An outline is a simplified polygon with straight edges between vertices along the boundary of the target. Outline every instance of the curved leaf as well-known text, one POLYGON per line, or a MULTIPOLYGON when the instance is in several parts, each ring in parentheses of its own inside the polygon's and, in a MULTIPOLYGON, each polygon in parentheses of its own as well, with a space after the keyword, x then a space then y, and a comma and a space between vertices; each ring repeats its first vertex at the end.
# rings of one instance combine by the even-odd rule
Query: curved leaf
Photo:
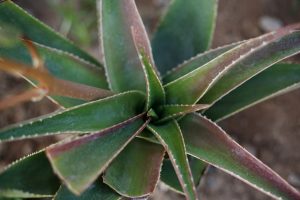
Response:
POLYGON ((74 194, 67 189, 67 187, 63 186, 62 185, 53 199, 54 200, 120 200, 121 198, 119 195, 112 190, 106 185, 97 181, 97 182, 93 184, 83 193, 79 196, 74 195, 74 194))
POLYGON ((28 14, 28 13, 11 1, 7 0, 9 1, 0 2, 0 21, 6 23, 4 24, 12 25, 19 30, 28 38, 33 41, 43 45, 47 46, 67 52, 76 56, 81 59, 85 60, 98 66, 101 67, 100 63, 98 61, 76 46, 70 41, 60 35, 49 27, 32 16, 28 14))
POLYGON ((107 169, 103 178, 105 183, 107 184, 123 196, 133 198, 149 196, 154 190, 158 182, 163 158, 165 152, 161 145, 156 144, 152 143, 139 139, 135 139, 123 150, 111 164, 107 169))
POLYGON ((262 43, 262 47, 243 57, 232 65, 225 73, 218 77, 216 81, 212 84, 210 88, 202 98, 200 102, 204 103, 205 102, 211 104, 215 102, 222 97, 255 75, 276 63, 286 58, 299 53, 300 49, 300 23, 294 27, 279 30, 279 31, 273 34, 273 42, 266 42, 266 44, 262 43), (299 31, 290 31, 296 29, 299 31))
POLYGON ((187 158, 185 146, 182 135, 181 131, 176 121, 174 120, 166 124, 158 126, 152 125, 148 125, 148 129, 154 134, 165 148, 170 158, 177 175, 179 179, 181 185, 188 200, 192 200, 197 199, 197 195, 191 172, 187 158))
POLYGON ((17 161, 9 166, 3 171, 0 174, 0 197, 15 198, 35 198, 50 197, 55 194, 60 184, 59 179, 55 176, 53 172, 50 164, 46 156, 43 151, 31 155, 17 161))
POLYGON ((173 81, 181 77, 198 68, 204 65, 222 54, 241 44, 243 42, 237 42, 239 43, 235 43, 227 45, 214 49, 205 52, 197 55, 197 56, 191 58, 191 59, 184 62, 177 67, 172 69, 163 77, 163 81, 165 84, 173 81))
POLYGON ((55 144, 47 148, 46 152, 55 172, 66 184, 69 189, 76 194, 79 195, 93 183, 96 179, 107 167, 110 163, 136 135, 144 129, 146 125, 141 119, 142 115, 140 115, 117 126, 100 132, 95 134, 90 134, 76 139, 55 144))
POLYGON ((146 87, 143 69, 140 62, 132 36, 132 30, 134 30, 134 34, 138 43, 142 46, 146 53, 146 55, 151 55, 151 50, 147 34, 135 4, 135 0, 100 0, 99 7, 99 12, 101 16, 101 42, 104 55, 104 60, 107 74, 111 89, 116 92, 119 92, 131 90, 138 90, 145 91, 146 87))
POLYGON ((197 114, 190 114, 181 120, 180 124, 187 146, 187 150, 189 154, 210 164, 236 177, 268 195, 276 199, 284 199, 288 200, 300 199, 300 193, 290 185, 277 174, 244 149, 228 136, 222 129, 212 122, 197 114))
POLYGON ((300 87, 300 64, 276 64, 263 72, 252 78, 225 96, 208 109, 204 114, 206 116, 214 121, 219 121, 224 119, 256 104, 263 101, 273 97, 284 93, 289 91, 300 87))
POLYGON ((18 124, 0 131, 0 140, 4 141, 28 138, 43 136, 52 134, 73 133, 80 133, 93 132, 110 127, 127 120, 142 112, 144 104, 144 95, 138 92, 132 92, 123 93, 110 97, 67 109, 42 118, 33 120, 22 124, 18 124))
POLYGON ((203 66, 164 86, 168 104, 191 104, 195 103, 199 100, 200 103, 211 103, 219 97, 240 84, 271 65, 289 56, 292 56, 300 51, 300 31, 291 31, 298 26, 293 27, 289 27, 248 41, 219 56, 203 66), (206 95, 206 92, 210 87, 218 89, 212 89, 206 95), (200 101, 200 99, 205 93, 205 95, 200 101), (217 95, 212 96, 213 92, 217 95), (179 92, 182 95, 178 95, 179 92))
POLYGON ((169 70, 186 60, 208 49, 210 46, 213 34, 217 12, 217 0, 195 0, 191 1, 181 0, 172 0, 171 4, 164 17, 160 23, 152 41, 153 51, 154 57, 160 72, 164 74, 169 70))

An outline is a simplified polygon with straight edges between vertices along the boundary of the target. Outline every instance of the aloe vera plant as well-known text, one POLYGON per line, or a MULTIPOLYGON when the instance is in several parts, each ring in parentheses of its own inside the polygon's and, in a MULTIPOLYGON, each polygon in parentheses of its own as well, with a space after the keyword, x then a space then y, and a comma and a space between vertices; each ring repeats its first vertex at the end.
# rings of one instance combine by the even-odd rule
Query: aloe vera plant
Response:
POLYGON ((0 174, 0 198, 47 198, 51 197, 55 200, 94 199, 113 200, 125 197, 132 198, 149 197, 160 181, 190 200, 198 199, 196 187, 203 178, 203 173, 209 165, 215 166, 275 199, 300 200, 300 193, 277 174, 238 144, 215 123, 259 102, 298 87, 300 80, 300 64, 275 63, 300 52, 300 25, 292 25, 259 37, 215 49, 209 50, 215 24, 217 5, 217 0, 173 0, 161 21, 151 41, 149 40, 134 0, 98 0, 97 4, 99 13, 100 29, 100 45, 104 56, 103 63, 94 58, 27 13, 11 1, 4 1, 0 4, 1 42, 16 37, 10 45, 0 44, 0 69, 11 74, 23 77, 31 83, 33 88, 25 92, 0 101, 0 109, 4 109, 24 101, 48 98, 61 107, 57 112, 5 128, 0 131, 0 142, 12 141, 68 133, 72 136, 17 161, 5 168, 0 174), (4 34, 8 32, 4 27, 9 27, 20 34, 4 34))

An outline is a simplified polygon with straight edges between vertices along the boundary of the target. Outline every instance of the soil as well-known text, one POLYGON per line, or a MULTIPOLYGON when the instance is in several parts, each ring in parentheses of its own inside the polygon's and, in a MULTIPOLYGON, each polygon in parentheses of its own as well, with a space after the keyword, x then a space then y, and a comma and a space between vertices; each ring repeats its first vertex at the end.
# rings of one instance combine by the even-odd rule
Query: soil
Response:
MULTIPOLYGON (((298 105, 300 96, 300 89, 281 96, 259 104, 240 113, 220 123, 225 130, 243 146, 287 180, 298 189, 300 189, 300 158, 299 154, 300 150, 300 109, 298 105)), ((219 5, 219 11, 213 47, 216 47, 233 42, 257 36, 265 32, 259 26, 259 22, 263 15, 273 17, 281 21, 284 25, 300 21, 300 4, 298 0, 220 0, 219 5)), ((238 180, 214 168, 210 168, 206 174, 198 190, 202 200, 252 200, 254 199, 263 200, 272 199, 255 190, 238 180)), ((30 118, 38 116, 55 110, 56 106, 47 100, 36 103, 28 103, 0 112, 0 127, 30 118)), ((6 165, 16 159, 24 155, 42 148, 47 145, 54 142, 56 138, 50 137, 44 139, 21 141, 23 142, 0 143, 0 168, 6 165)), ((141 0, 137 1, 149 30, 153 29, 159 15, 167 2, 163 0, 141 0)), ((39 8, 44 8, 42 0, 31 3, 34 0, 22 0, 21 3, 38 17, 55 28, 58 26, 57 19, 53 19, 53 11, 39 8)), ((0 73, 0 98, 4 97, 7 93, 12 94, 25 89, 24 85, 26 85, 24 81, 0 73)), ((162 200, 176 199, 183 199, 183 198, 167 190, 161 184, 152 199, 162 200)), ((98 53, 94 50, 94 54, 98 53)))

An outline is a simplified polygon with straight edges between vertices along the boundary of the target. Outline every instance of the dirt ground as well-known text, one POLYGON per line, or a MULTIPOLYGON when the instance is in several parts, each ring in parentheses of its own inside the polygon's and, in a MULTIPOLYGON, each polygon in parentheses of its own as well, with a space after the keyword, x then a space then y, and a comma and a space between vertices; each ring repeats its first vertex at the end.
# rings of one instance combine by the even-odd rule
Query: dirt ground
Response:
MULTIPOLYGON (((290 93, 274 98, 240 113, 220 123, 223 128, 243 146, 286 179, 297 188, 300 189, 300 109, 299 105, 300 93, 300 89, 290 93)), ((299 0, 220 0, 219 4, 219 13, 216 28, 215 38, 213 44, 214 47, 233 42, 257 36, 265 32, 259 26, 259 22, 263 16, 268 16, 273 17, 281 21, 284 25, 297 22, 300 22, 299 0)), ((251 188, 240 181, 214 168, 210 168, 205 177, 201 185, 198 189, 201 199, 206 200, 264 200, 271 199, 251 188)), ((0 116, 0 127, 47 113, 55 109, 55 106, 45 99, 41 102, 37 103, 27 103, 5 111, 1 111, 0 116)), ((47 138, 45 139, 31 140, 25 142, 17 142, 0 144, 0 168, 24 154, 39 149, 55 140, 47 138)), ((147 0, 137 1, 142 12, 146 23, 151 31, 154 26, 158 15, 157 12, 165 5, 165 0, 155 0, 151 3, 147 0)), ((13 94, 25 87, 19 87, 24 83, 22 80, 9 77, 0 74, 0 98, 4 96, 6 90, 13 94), (12 91, 11 88, 18 88, 12 91)), ((34 13, 43 20, 48 22, 55 27, 56 23, 50 12, 41 12, 41 9, 36 9, 39 3, 35 4, 28 4, 29 0, 24 0, 23 4, 35 11, 34 13)), ((176 199, 184 199, 160 186, 160 190, 154 195, 153 199, 161 200, 176 199)))

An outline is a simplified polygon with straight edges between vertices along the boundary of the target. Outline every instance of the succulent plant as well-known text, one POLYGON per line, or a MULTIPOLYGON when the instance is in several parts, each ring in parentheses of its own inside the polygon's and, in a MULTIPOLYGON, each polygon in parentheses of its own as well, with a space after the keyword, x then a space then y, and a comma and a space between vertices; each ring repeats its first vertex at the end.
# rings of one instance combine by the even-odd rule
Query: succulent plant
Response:
POLYGON ((49 98, 61 107, 57 112, 5 128, 0 131, 1 142, 69 133, 65 139, 17 161, 5 168, 0 175, 0 196, 4 198, 47 198, 51 197, 55 200, 94 199, 147 198, 161 181, 190 200, 198 199, 196 189, 203 177, 203 173, 208 166, 212 165, 247 183, 253 187, 276 199, 300 200, 300 193, 277 174, 248 152, 223 131, 216 123, 236 113, 261 101, 298 87, 300 80, 300 64, 275 63, 300 52, 300 25, 293 25, 255 38, 207 51, 210 47, 215 23, 217 8, 217 0, 173 0, 159 24, 151 42, 152 48, 134 0, 98 0, 100 42, 103 58, 95 59, 66 39, 27 13, 11 1, 3 1, 0 5, 1 38, 0 53, 0 69, 12 74, 23 77, 31 83, 33 88, 22 93, 0 101, 0 110, 28 100, 38 100, 44 97, 49 98), (11 35, 9 30, 20 33, 11 35), (13 41, 4 44, 3 41, 13 41))

